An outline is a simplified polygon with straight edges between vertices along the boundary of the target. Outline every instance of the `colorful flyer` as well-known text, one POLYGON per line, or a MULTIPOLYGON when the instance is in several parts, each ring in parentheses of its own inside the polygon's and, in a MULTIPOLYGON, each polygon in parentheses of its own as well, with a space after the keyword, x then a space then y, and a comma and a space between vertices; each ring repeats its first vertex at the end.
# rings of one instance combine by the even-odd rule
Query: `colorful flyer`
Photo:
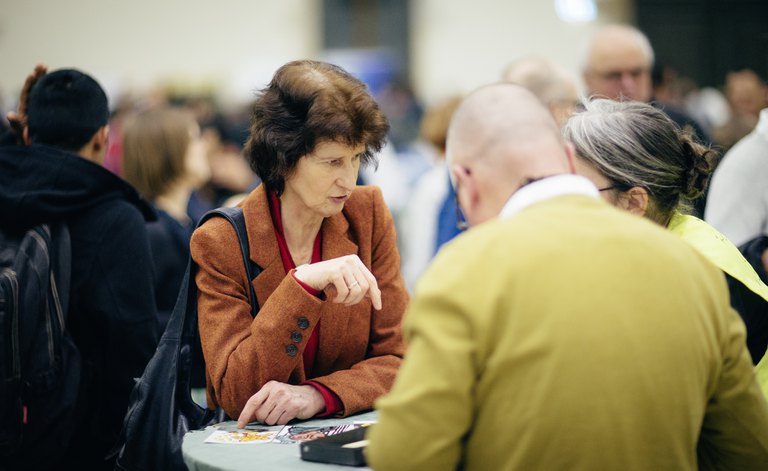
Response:
POLYGON ((205 443, 234 444, 242 444, 269 443, 277 436, 278 432, 273 429, 266 428, 260 429, 250 429, 231 431, 218 430, 212 433, 205 441, 205 443))

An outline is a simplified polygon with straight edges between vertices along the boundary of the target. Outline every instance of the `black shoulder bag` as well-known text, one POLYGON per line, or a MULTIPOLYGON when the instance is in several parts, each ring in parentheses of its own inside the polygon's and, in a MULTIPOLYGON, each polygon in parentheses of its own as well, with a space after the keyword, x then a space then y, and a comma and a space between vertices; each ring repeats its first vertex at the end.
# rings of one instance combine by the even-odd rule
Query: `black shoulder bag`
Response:
MULTIPOLYGON (((197 319, 197 289, 195 281, 196 264, 190 259, 175 306, 165 331, 153 356, 132 391, 121 434, 111 456, 117 455, 116 470, 185 470, 181 450, 183 438, 186 432, 226 420, 226 416, 221 408, 214 410, 205 409, 192 400, 190 392, 190 381, 193 349, 200 344, 197 319)), ((252 281, 262 269, 251 263, 244 217, 241 208, 219 208, 206 213, 198 224, 198 227, 212 217, 224 217, 234 226, 239 240, 248 279, 252 281)), ((258 305, 254 290, 250 285, 250 299, 253 317, 258 313, 258 305)))

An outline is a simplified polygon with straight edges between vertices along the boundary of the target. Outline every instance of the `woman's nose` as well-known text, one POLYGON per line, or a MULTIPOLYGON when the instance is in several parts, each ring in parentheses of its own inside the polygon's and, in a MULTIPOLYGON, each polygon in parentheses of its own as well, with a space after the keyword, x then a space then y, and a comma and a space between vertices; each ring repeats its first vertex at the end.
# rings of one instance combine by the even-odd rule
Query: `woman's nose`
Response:
POLYGON ((338 184, 346 189, 352 189, 356 186, 357 178, 359 167, 355 162, 352 162, 346 165, 345 165, 338 179, 338 184))

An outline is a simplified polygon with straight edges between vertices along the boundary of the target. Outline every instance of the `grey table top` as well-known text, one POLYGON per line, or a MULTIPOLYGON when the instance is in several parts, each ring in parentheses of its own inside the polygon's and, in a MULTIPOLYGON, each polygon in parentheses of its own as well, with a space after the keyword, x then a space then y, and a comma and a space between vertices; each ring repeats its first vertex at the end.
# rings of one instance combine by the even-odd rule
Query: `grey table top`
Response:
MULTIPOLYGON (((205 439, 209 437, 216 429, 211 426, 203 430, 188 432, 184 437, 182 448, 183 459, 190 471, 224 470, 228 471, 245 470, 251 471, 258 470, 313 470, 317 471, 337 469, 354 470, 366 470, 371 468, 361 467, 355 468, 344 466, 303 461, 300 457, 299 444, 280 444, 274 443, 241 445, 204 443, 205 439)), ((318 419, 302 422, 301 425, 314 426, 328 426, 363 421, 376 420, 376 411, 372 411, 344 418, 318 419)), ((226 422, 224 427, 236 427, 236 422, 226 422)))

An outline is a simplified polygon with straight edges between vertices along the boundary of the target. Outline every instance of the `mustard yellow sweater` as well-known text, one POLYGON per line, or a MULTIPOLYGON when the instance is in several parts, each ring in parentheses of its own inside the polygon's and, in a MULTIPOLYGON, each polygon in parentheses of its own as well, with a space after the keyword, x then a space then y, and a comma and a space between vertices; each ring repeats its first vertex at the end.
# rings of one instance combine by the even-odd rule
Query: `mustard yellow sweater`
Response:
POLYGON ((686 470, 721 466, 725 469, 768 469, 768 405, 760 392, 746 347, 743 322, 731 307, 723 273, 676 236, 650 222, 615 209, 592 197, 560 196, 531 206, 511 218, 482 224, 445 247, 420 282, 404 322, 408 350, 391 392, 376 403, 380 418, 369 434, 368 462, 377 470, 422 470, 463 468, 473 470, 553 470, 557 469, 686 470))

